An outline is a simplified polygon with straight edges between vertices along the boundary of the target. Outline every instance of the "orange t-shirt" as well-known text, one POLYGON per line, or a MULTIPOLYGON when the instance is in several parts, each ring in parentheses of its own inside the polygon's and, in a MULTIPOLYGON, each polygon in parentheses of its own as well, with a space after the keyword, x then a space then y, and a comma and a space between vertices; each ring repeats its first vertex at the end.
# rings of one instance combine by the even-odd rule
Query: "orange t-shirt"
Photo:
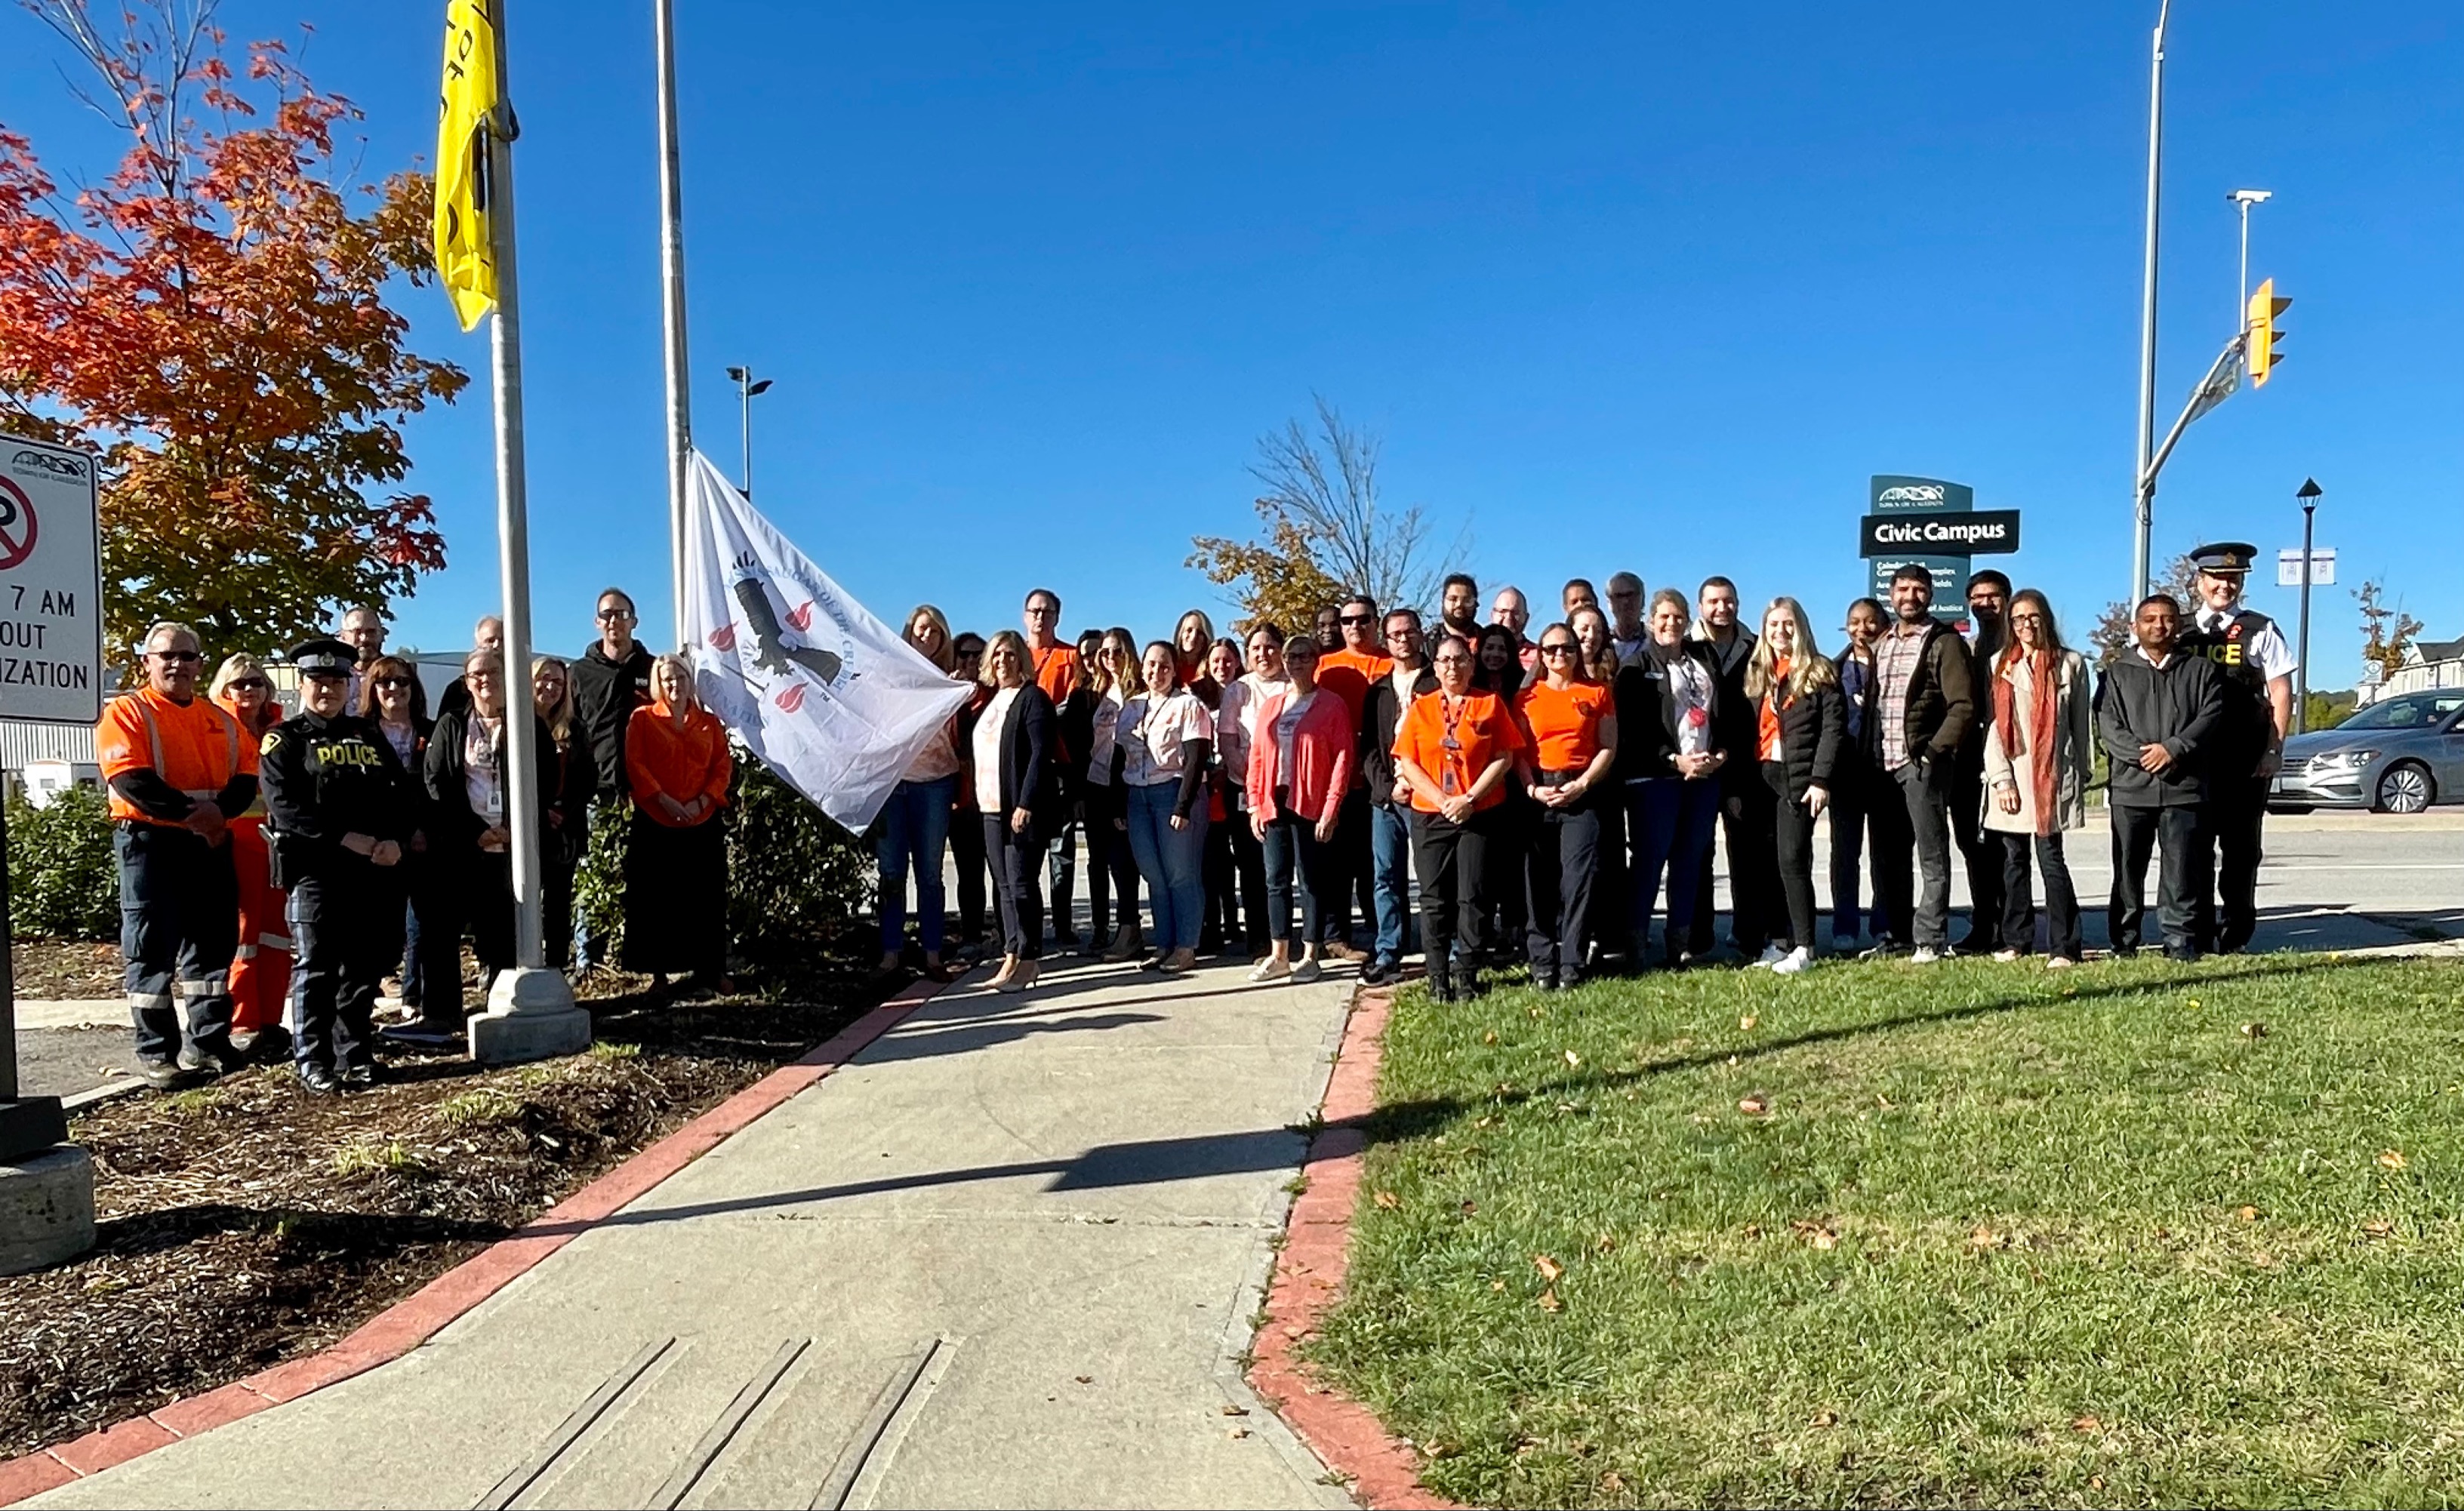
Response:
POLYGON ((661 792, 683 804, 699 796, 711 799, 711 806, 696 822, 708 821, 724 804, 733 775, 733 759, 724 728, 715 714, 697 706, 691 710, 681 730, 673 723, 671 706, 657 701, 633 711, 626 731, 626 762, 635 804, 654 821, 671 828, 694 826, 676 820, 651 798, 661 792))
POLYGON ((1051 700, 1057 710, 1067 702, 1076 685, 1081 660, 1074 646, 1057 645, 1041 650, 1029 649, 1034 668, 1034 680, 1051 700))
MULTIPOLYGON (((1526 741, 1514 715, 1497 695, 1474 690, 1457 702, 1450 718, 1447 695, 1441 690, 1417 698, 1399 724, 1393 754, 1399 759, 1408 759, 1452 793, 1468 793, 1494 759, 1526 749, 1526 741)), ((1506 799, 1507 784, 1501 780, 1475 803, 1475 810, 1485 810, 1506 799)), ((1412 801, 1417 811, 1434 814, 1440 810, 1416 784, 1412 801)))
POLYGON ((1361 727, 1361 717, 1367 691, 1376 681, 1391 674, 1394 664, 1390 657, 1346 648, 1320 654, 1316 677, 1319 686, 1333 693, 1345 705, 1355 730, 1361 727))
POLYGON ((1537 768, 1544 771, 1583 770, 1595 758, 1600 749, 1599 725, 1603 716, 1613 712, 1611 690, 1593 682, 1576 682, 1562 690, 1551 688, 1544 680, 1525 688, 1518 698, 1518 712, 1537 768))
POLYGON ((1791 664, 1787 659, 1777 659, 1773 666, 1773 687, 1761 701, 1758 710, 1758 759, 1765 762, 1784 760, 1781 713, 1785 705, 1781 701, 1781 690, 1785 687, 1791 664))
MULTIPOLYGON (((210 800, 236 775, 255 775, 259 769, 259 744, 245 735, 234 718, 202 694, 183 706, 148 687, 108 702, 96 729, 99 762, 105 783, 125 773, 151 768, 169 785, 200 800, 210 800)), ((174 826, 171 821, 146 816, 114 790, 107 800, 112 819, 174 826)))

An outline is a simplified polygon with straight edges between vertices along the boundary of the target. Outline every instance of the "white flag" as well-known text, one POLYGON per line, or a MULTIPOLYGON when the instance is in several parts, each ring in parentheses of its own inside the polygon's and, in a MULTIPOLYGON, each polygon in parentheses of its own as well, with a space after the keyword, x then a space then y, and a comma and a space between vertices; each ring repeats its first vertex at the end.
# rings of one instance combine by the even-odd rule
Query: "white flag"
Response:
POLYGON ((702 702, 769 767, 844 826, 860 833, 873 821, 905 770, 969 696, 969 689, 939 669, 842 590, 753 508, 698 450, 692 467, 685 570, 686 635, 702 702))

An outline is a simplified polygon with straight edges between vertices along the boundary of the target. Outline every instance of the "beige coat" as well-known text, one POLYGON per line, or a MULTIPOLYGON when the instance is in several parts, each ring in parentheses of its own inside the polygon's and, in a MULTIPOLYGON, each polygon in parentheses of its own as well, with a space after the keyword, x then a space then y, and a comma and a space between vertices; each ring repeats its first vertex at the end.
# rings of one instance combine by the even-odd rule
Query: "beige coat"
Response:
MULTIPOLYGON (((2078 829, 2085 822, 2085 791, 2091 779, 2094 746, 2091 677, 2082 656, 2066 648, 2059 655, 2057 678, 2055 765, 2056 769, 2057 830, 2078 829)), ((2025 716, 2034 692, 2030 666, 2024 658, 1994 673, 1994 680, 2008 678, 2012 684, 2013 711, 2019 724, 2019 755, 2015 759, 2005 748, 2005 733, 1998 722, 1986 728, 1986 787, 1981 822, 1989 830, 2025 834, 2037 833, 2036 799, 2027 774, 2030 756, 2025 716), (2001 812, 1995 790, 2006 783, 2015 785, 2020 797, 2020 811, 2014 815, 2001 812)), ((1991 681, 1980 689, 1980 697, 1991 696, 1991 681)))

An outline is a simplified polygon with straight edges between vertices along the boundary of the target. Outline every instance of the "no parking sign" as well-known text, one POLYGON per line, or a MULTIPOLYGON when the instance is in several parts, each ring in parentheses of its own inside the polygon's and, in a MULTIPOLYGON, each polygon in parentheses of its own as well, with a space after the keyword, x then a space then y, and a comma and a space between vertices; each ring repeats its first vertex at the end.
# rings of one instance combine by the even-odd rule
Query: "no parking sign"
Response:
POLYGON ((92 724, 99 717, 102 641, 95 462, 92 452, 0 434, 0 719, 92 724))

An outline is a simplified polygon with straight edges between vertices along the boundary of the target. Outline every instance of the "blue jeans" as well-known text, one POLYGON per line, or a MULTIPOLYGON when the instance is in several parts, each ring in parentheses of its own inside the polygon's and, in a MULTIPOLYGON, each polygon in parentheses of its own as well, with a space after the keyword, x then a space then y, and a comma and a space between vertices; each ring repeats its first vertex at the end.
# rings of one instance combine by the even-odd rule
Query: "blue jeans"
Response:
POLYGON ((920 943, 925 954, 937 956, 943 948, 946 908, 942 863, 959 777, 954 775, 931 781, 899 781, 889 798, 876 851, 879 866, 879 911, 886 955, 904 950, 907 883, 912 868, 915 883, 920 943))
POLYGON ((1668 899, 1664 950, 1671 957, 1686 948, 1701 949, 1706 941, 1690 939, 1702 869, 1711 848, 1720 814, 1720 782, 1716 779, 1689 780, 1674 776, 1627 781, 1625 788, 1630 859, 1629 921, 1636 959, 1646 956, 1650 922, 1665 874, 1668 899))
POLYGON ((1382 802, 1372 805, 1370 817, 1375 922, 1375 959, 1392 966, 1399 962, 1404 952, 1410 913, 1410 882, 1408 865, 1412 838, 1405 810, 1382 802))
POLYGON ((1154 944, 1162 952, 1196 950, 1204 909, 1203 855, 1208 818, 1203 808, 1192 812, 1179 830, 1170 823, 1181 786, 1177 777, 1170 780, 1128 787, 1127 812, 1132 851, 1149 892, 1155 924, 1154 944))

